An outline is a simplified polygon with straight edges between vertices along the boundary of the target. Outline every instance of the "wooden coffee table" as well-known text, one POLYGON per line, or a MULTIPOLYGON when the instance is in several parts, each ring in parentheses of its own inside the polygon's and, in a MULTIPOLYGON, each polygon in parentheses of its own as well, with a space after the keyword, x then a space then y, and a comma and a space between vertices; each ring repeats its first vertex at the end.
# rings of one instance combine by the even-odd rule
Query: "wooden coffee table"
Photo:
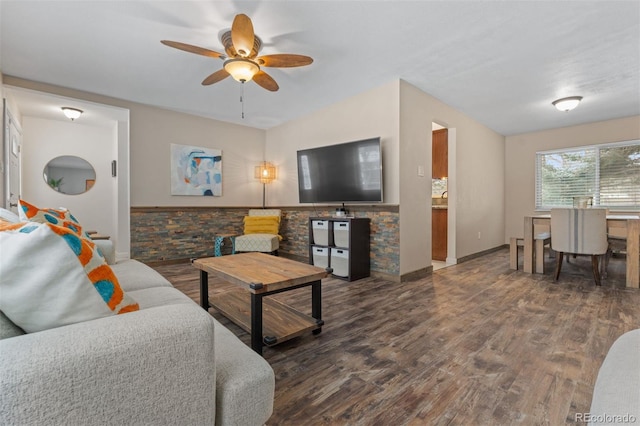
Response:
POLYGON ((262 355, 263 345, 273 345, 310 331, 316 334, 320 333, 323 322, 321 318, 321 280, 331 272, 321 268, 284 258, 261 253, 244 253, 227 256, 204 258, 193 261, 193 265, 200 270, 200 304, 206 311, 211 306, 251 334, 251 348, 262 355), (311 299, 312 315, 308 316, 285 304, 266 296, 299 288, 311 285, 311 299), (230 283, 235 284, 239 288, 209 297, 208 286, 208 274, 212 274, 230 283))

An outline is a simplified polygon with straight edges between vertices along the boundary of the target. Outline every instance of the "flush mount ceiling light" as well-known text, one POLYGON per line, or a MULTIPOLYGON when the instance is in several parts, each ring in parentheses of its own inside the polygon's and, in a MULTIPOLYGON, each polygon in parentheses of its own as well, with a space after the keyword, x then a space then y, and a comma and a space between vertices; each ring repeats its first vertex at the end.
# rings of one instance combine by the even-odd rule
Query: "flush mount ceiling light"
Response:
POLYGON ((66 117, 72 120, 73 121, 79 117, 83 112, 82 110, 74 108, 68 107, 63 107, 61 108, 66 117))
POLYGON ((580 102, 583 98, 580 96, 573 96, 559 99, 552 102, 552 106, 553 105, 560 111, 566 112, 572 110, 577 107, 580 102))

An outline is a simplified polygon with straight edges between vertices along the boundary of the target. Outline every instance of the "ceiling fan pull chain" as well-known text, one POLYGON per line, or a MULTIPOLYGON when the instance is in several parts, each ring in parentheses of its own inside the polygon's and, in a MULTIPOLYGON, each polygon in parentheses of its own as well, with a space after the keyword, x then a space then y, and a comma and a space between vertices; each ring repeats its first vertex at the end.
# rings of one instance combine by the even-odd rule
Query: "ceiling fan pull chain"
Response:
POLYGON ((241 91, 240 101, 241 105, 241 116, 243 120, 244 118, 244 80, 241 85, 242 88, 241 91))

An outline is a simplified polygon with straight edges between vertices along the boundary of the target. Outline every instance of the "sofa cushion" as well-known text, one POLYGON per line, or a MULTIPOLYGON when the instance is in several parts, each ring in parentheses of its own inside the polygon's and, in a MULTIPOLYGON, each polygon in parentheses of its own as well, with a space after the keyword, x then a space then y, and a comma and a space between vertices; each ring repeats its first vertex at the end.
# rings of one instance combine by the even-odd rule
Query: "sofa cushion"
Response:
POLYGON ((67 228, 47 223, 24 222, 15 224, 0 222, 0 245, 2 249, 0 260, 0 308, 9 319, 28 333, 94 319, 139 310, 138 304, 122 290, 115 275, 94 246, 67 228))
POLYGON ((118 262, 111 267, 124 291, 140 290, 141 289, 159 287, 172 287, 169 281, 152 268, 136 260, 130 259, 118 262))
POLYGON ((616 340, 609 350, 599 370, 594 389, 590 411, 591 420, 588 425, 635 423, 640 417, 640 328, 625 333, 616 340))
POLYGON ((194 304, 193 300, 180 291, 172 287, 156 287, 137 290, 127 292, 127 294, 134 298, 139 305, 141 310, 157 307, 178 304, 194 304))
POLYGON ((244 235, 236 237, 235 242, 235 252, 261 252, 268 253, 279 249, 279 240, 277 235, 269 234, 251 234, 249 235, 244 235))
POLYGON ((99 239, 101 240, 92 240, 97 247, 101 254, 109 265, 112 265, 116 263, 115 251, 112 240, 105 240, 99 239))
POLYGON ((8 318, 0 310, 0 340, 25 334, 21 328, 17 326, 8 318))
POLYGON ((258 355, 248 346, 244 344, 229 330, 215 320, 216 393, 216 424, 225 425, 262 425, 266 423, 273 411, 275 379, 273 370, 264 358, 258 355))
POLYGON ((3 208, 0 208, 0 219, 13 223, 16 223, 20 221, 20 219, 18 215, 11 211, 3 208))

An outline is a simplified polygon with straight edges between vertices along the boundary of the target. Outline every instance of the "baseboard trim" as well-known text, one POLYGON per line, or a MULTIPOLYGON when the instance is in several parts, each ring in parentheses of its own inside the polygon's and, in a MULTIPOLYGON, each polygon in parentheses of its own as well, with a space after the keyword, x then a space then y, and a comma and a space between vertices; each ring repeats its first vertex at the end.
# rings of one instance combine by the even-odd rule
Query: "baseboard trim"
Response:
POLYGON ((478 258, 483 256, 503 249, 508 246, 507 244, 503 244, 496 247, 485 250, 465 256, 458 258, 457 261, 458 264, 478 258))
POLYGON ((401 282, 405 282, 412 281, 424 278, 433 272, 433 267, 431 264, 430 266, 423 268, 404 274, 399 277, 401 282))
POLYGON ((400 276, 398 275, 393 275, 378 271, 370 271, 370 277, 381 279, 386 281, 390 281, 396 283, 400 283, 400 276))

